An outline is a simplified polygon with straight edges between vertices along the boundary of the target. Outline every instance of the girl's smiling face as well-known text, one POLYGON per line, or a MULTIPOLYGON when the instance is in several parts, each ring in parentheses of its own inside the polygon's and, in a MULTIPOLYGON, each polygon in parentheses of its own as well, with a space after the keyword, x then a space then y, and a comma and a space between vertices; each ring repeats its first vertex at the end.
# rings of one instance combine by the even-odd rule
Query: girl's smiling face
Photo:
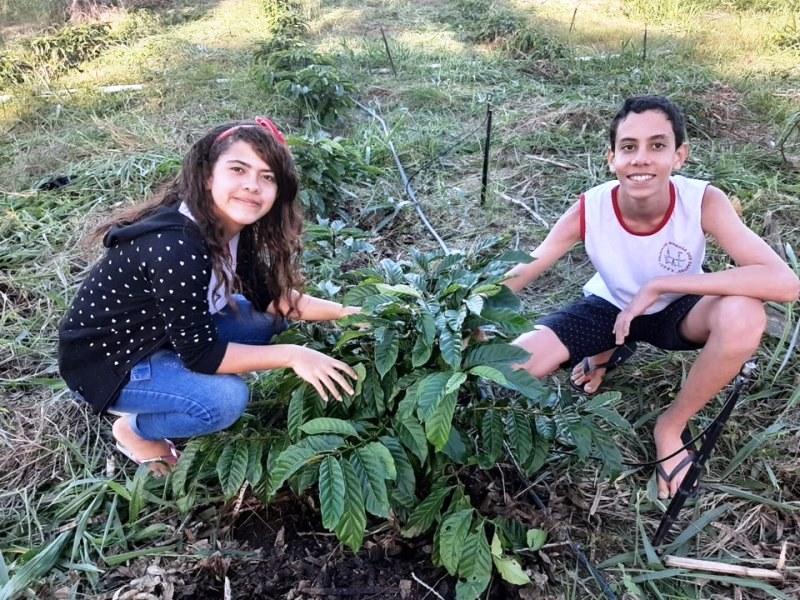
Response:
POLYGON ((235 142, 218 157, 207 184, 213 200, 215 214, 222 224, 228 239, 232 238, 246 226, 256 222, 269 212, 273 206, 278 193, 276 177, 270 165, 264 162, 247 142, 239 140, 235 142))
POLYGON ((668 194, 668 180, 673 171, 680 168, 688 156, 688 146, 684 144, 677 148, 672 124, 661 110, 647 110, 641 113, 630 112, 618 125, 615 147, 609 150, 608 157, 609 167, 616 175, 620 183, 620 191, 630 199, 646 199, 662 193, 668 194))

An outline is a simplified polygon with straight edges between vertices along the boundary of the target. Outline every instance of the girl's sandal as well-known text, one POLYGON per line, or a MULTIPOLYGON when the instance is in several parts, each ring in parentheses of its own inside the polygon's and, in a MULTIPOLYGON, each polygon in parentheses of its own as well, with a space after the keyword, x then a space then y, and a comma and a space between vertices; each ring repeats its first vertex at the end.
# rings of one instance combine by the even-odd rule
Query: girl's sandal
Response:
POLYGON ((168 439, 164 439, 169 448, 169 454, 143 459, 138 457, 129 449, 118 442, 115 445, 117 450, 138 465, 147 465, 157 463, 162 463, 171 467, 176 465, 181 455, 172 441, 168 439))

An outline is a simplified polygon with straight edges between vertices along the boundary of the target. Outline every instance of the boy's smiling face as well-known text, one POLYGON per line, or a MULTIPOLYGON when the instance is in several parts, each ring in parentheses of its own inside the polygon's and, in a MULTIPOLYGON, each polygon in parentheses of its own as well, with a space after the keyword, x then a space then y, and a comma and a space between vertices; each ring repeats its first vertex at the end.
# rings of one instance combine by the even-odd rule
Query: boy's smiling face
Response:
POLYGON ((688 157, 688 147, 685 143, 676 148, 676 142, 672 124, 665 114, 659 110, 647 110, 641 113, 631 112, 618 124, 615 147, 608 152, 608 167, 615 173, 620 183, 620 190, 623 196, 633 200, 645 200, 649 198, 668 198, 668 179, 672 172, 680 168, 688 157))

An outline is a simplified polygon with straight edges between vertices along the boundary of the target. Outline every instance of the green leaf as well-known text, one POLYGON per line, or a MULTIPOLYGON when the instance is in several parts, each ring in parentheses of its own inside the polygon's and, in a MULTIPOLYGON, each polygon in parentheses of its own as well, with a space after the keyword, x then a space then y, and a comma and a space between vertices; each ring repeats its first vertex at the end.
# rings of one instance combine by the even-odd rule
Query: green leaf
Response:
POLYGON ((403 445, 411 451, 419 460, 421 464, 425 463, 428 453, 427 439, 423 427, 414 415, 403 418, 398 417, 394 424, 398 435, 403 445))
POLYGON ((363 284, 349 290, 345 295, 342 302, 347 305, 361 306, 365 300, 379 294, 380 292, 375 284, 363 284))
POLYGON ((300 436, 300 427, 304 420, 304 398, 306 385, 304 384, 294 389, 291 394, 287 414, 287 431, 291 440, 296 441, 300 436))
POLYGON ((227 444, 223 450, 217 462, 216 469, 222 488, 223 493, 226 499, 229 499, 237 494, 239 490, 245 481, 249 457, 249 452, 247 444, 241 440, 236 440, 227 444))
POLYGON ((464 464, 467 459, 467 449, 460 432, 455 427, 451 427, 447 442, 442 450, 443 453, 455 463, 460 464, 464 464))
POLYGON ((590 454, 592 434, 592 430, 583 422, 574 422, 570 421, 568 428, 569 433, 575 445, 576 452, 579 458, 583 460, 587 458, 590 454))
POLYGON ((28 559, 10 578, 0 589, 0 598, 7 599, 13 598, 38 582, 55 566, 65 545, 74 532, 70 530, 61 532, 59 536, 54 539, 42 548, 34 552, 28 559))
POLYGON ((422 421, 426 421, 434 412, 445 395, 448 383, 452 374, 448 372, 439 372, 428 375, 420 381, 417 387, 417 403, 419 415, 422 421))
POLYGON ((271 466, 270 479, 270 498, 279 490, 283 483, 318 454, 334 450, 344 445, 344 439, 334 435, 320 435, 306 438, 286 448, 277 456, 271 466))
POLYGON ((396 470, 396 475, 394 488, 390 490, 390 495, 393 501, 402 506, 408 508, 415 505, 417 501, 415 494, 416 484, 416 479, 414 470, 403 447, 398 439, 390 436, 381 436, 380 441, 390 451, 396 470))
POLYGON ((644 528, 643 522, 639 521, 638 524, 643 546, 647 560, 647 567, 651 569, 663 569, 664 567, 649 538, 644 528))
POLYGON ((467 377, 466 373, 460 372, 456 372, 451 375, 446 385, 445 392, 446 394, 457 393, 462 384, 466 381, 467 377))
MULTIPOLYGON (((503 285, 498 290, 487 297, 485 304, 485 308, 490 308, 494 310, 506 310, 514 312, 519 312, 521 302, 518 296, 511 291, 507 286, 503 285)), ((478 287, 473 292, 478 293, 478 287)))
POLYGON ((457 392, 446 394, 433 413, 425 422, 426 437, 437 450, 441 451, 447 443, 449 438, 457 399, 457 392))
POLYGON ((459 576, 465 579, 456 584, 456 600, 478 600, 486 589, 491 578, 492 560, 484 529, 484 522, 481 522, 476 531, 467 536, 459 565, 459 576))
POLYGON ((319 465, 319 480, 318 484, 323 526, 332 531, 341 518, 344 511, 345 499, 345 483, 342 468, 337 460, 329 455, 319 465))
POLYGON ((590 399, 583 407, 587 412, 593 412, 598 408, 606 407, 615 403, 621 398, 621 393, 617 391, 607 391, 599 394, 590 399))
POLYGON ((385 414, 386 408, 384 393, 385 394, 380 378, 376 371, 370 370, 369 376, 365 381, 363 398, 364 397, 365 403, 358 412, 359 416, 363 415, 367 418, 371 418, 385 414))
POLYGON ((415 326, 415 328, 418 333, 412 351, 412 366, 416 368, 426 363, 430 358, 434 344, 436 329, 434 317, 429 311, 423 309, 415 326))
POLYGON ((486 456, 486 463, 493 466, 498 460, 502 454, 503 447, 504 431, 502 418, 498 411, 491 409, 485 413, 481 423, 482 441, 482 447, 486 456))
POLYGON ((537 433, 534 437, 532 452, 527 463, 523 465, 526 476, 531 476, 543 467, 550 455, 550 442, 543 436, 537 433))
POLYGON ((190 473, 196 473, 194 466, 197 458, 203 445, 203 439, 196 438, 189 441, 181 453, 181 457, 177 464, 173 470, 171 480, 173 494, 178 497, 183 496, 185 492, 187 480, 190 473))
POLYGON ((596 455, 602 457, 603 463, 602 476, 608 476, 613 477, 620 473, 622 469, 622 456, 618 447, 608 433, 598 429, 593 429, 592 434, 593 442, 596 449, 596 455))
POLYGON ((439 345, 442 357, 446 363, 454 369, 459 369, 461 362, 461 355, 462 351, 460 330, 458 333, 454 332, 447 327, 439 332, 439 345))
POLYGON ((440 516, 442 505, 447 497, 453 489, 453 486, 434 488, 430 493, 414 510, 410 516, 402 533, 406 537, 415 537, 427 531, 440 516))
POLYGON ((442 522, 439 528, 439 554, 442 564, 451 576, 458 572, 458 568, 464 548, 464 544, 470 528, 473 510, 469 509, 455 512, 448 515, 442 522))
POLYGON ((421 336, 417 336, 412 349, 412 366, 415 368, 419 367, 427 363, 431 356, 433 349, 433 344, 428 342, 421 336))
POLYGON ((544 544, 547 538, 547 532, 542 529, 535 528, 533 529, 529 529, 526 533, 526 538, 528 549, 535 551, 540 550, 544 544))
POLYGON ((396 330, 382 327, 375 331, 376 346, 375 344, 375 367, 382 378, 391 368, 396 363, 399 351, 399 337, 396 330))
POLYGON ((533 447, 533 442, 529 417, 523 412, 517 409, 513 408, 505 414, 505 427, 507 438, 514 452, 519 463, 523 464, 527 462, 533 447))
POLYGON ((480 316, 483 309, 484 303, 484 297, 480 295, 472 295, 465 300, 464 303, 466 307, 471 313, 475 315, 480 316))
POLYGON ((359 435, 353 425, 348 421, 335 418, 325 417, 319 417, 311 420, 303 424, 300 428, 304 433, 311 435, 331 433, 341 435, 358 437, 359 435))
POLYGON ((352 340, 361 338, 371 334, 368 330, 350 330, 342 333, 333 349, 334 352, 339 350, 345 346, 352 340))
POLYGON ((497 530, 495 530, 492 539, 490 550, 493 557, 498 557, 502 555, 502 543, 498 534, 497 530))
POLYGON ((523 363, 529 359, 530 353, 518 346, 512 344, 500 343, 492 343, 473 346, 468 349, 464 357, 463 368, 467 369, 478 366, 488 366, 496 368, 507 366, 518 363, 523 363))
POLYGON ((345 488, 344 495, 344 510, 340 519, 334 528, 338 539, 354 552, 358 551, 362 545, 366 523, 366 516, 361 481, 349 461, 345 459, 340 459, 339 464, 344 477, 345 488))
POLYGON ((530 583, 530 579, 524 571, 519 563, 515 558, 507 556, 493 556, 493 561, 498 572, 503 579, 508 582, 515 585, 524 585, 530 583))
POLYGON ((387 518, 390 510, 387 488, 385 482, 385 473, 379 459, 373 455, 361 453, 359 449, 349 457, 355 472, 361 481, 365 507, 368 512, 378 517, 387 518))
POLYGON ((380 293, 405 296, 411 296, 417 298, 421 298, 422 296, 421 292, 415 288, 409 285, 403 284, 387 285, 389 284, 375 284, 380 293))
POLYGON ((248 462, 246 472, 246 478, 250 485, 254 487, 259 484, 263 475, 263 453, 265 441, 257 440, 251 440, 248 445, 248 462))
POLYGON ((485 380, 491 381, 505 387, 510 387, 510 383, 502 372, 492 367, 486 366, 476 366, 469 369, 469 373, 477 376, 485 380))
POLYGON ((378 461, 382 464, 386 479, 395 480, 397 475, 395 464, 391 453, 387 447, 380 442, 370 442, 358 450, 359 453, 364 453, 374 455, 378 461))

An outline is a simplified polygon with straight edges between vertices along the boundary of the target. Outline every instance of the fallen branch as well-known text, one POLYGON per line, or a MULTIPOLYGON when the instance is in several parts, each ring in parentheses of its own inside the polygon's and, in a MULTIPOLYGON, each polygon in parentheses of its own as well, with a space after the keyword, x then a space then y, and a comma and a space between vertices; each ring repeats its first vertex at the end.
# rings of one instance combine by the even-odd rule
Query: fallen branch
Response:
POLYGON ((577 168, 573 165, 572 165, 536 155, 526 154, 525 158, 559 167, 565 169, 573 169, 577 168))
POLYGON ((430 586, 418 577, 416 575, 413 571, 411 575, 414 580, 420 585, 426 589, 431 593, 441 600, 445 600, 434 588, 430 586))
POLYGON ((713 561, 695 559, 670 555, 664 555, 663 560, 665 565, 670 567, 683 568, 693 570, 698 570, 731 575, 767 579, 771 579, 784 580, 783 574, 777 571, 759 568, 754 568, 713 561))
POLYGON ((530 207, 523 202, 512 197, 504 193, 500 192, 500 196, 512 203, 521 207, 527 211, 533 216, 535 220, 539 221, 545 228, 550 228, 549 223, 535 211, 530 207))

